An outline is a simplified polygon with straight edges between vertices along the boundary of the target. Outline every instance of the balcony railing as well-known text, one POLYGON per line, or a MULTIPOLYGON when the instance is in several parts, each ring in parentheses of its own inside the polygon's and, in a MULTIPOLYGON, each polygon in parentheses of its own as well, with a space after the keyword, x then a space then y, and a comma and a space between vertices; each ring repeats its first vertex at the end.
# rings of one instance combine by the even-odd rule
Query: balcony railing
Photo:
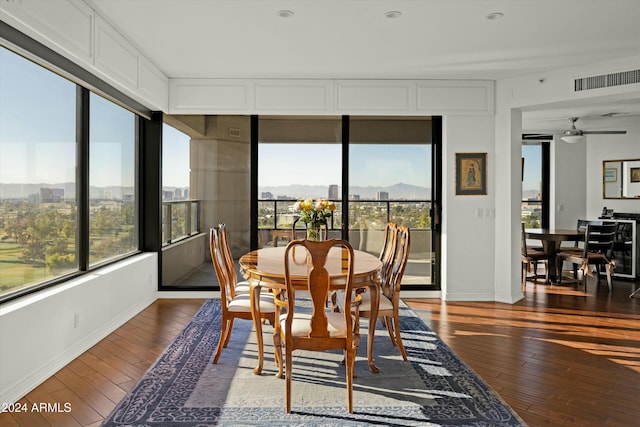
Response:
MULTIPOLYGON (((431 209, 431 200, 349 200, 349 230, 366 228, 379 229, 384 229, 386 222, 392 222, 408 226, 413 230, 426 230, 431 228, 430 207, 431 209)), ((272 200, 260 199, 258 203, 258 230, 290 230, 299 213, 292 208, 296 200, 272 200)), ((330 200, 336 204, 336 210, 328 225, 329 233, 335 237, 339 237, 342 226, 342 211, 343 207, 341 201, 330 200)), ((298 221, 297 227, 302 229, 306 226, 298 221)))
MULTIPOLYGON (((354 248, 378 255, 382 247, 384 236, 384 229, 387 222, 392 222, 410 227, 411 232, 411 246, 408 264, 402 281, 402 285, 432 285, 432 266, 435 258, 432 251, 431 212, 431 200, 349 200, 349 224, 348 239, 354 248)), ((291 227, 298 213, 292 209, 296 200, 267 200, 263 199, 258 201, 259 210, 258 217, 258 247, 279 246, 292 238, 291 227)), ((342 212, 343 206, 340 201, 332 200, 336 205, 336 210, 328 226, 329 238, 340 238, 342 234, 342 212)), ((305 224, 298 222, 295 227, 305 229, 305 224)))
POLYGON ((182 200, 180 201, 166 201, 162 202, 162 242, 163 246, 171 244, 197 234, 200 232, 200 200, 182 200))

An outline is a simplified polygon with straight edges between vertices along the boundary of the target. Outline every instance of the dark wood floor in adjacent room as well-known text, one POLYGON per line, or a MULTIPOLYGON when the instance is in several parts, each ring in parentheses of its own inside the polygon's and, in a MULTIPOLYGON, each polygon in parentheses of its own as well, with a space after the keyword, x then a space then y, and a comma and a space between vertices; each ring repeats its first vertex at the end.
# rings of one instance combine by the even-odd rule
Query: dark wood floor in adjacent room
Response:
MULTIPOLYGON (((618 281, 610 294, 605 284, 596 289, 592 281, 587 294, 570 286, 552 286, 528 284, 525 299, 514 305, 489 302, 443 302, 438 299, 411 299, 406 301, 453 350, 473 369, 531 426, 632 426, 640 424, 640 299, 629 299, 629 293, 639 285, 626 281, 618 281)), ((72 411, 56 413, 0 413, 0 426, 64 426, 97 426, 136 383, 201 306, 204 300, 162 299, 153 304, 20 400, 30 408, 33 403, 70 403, 72 411)))

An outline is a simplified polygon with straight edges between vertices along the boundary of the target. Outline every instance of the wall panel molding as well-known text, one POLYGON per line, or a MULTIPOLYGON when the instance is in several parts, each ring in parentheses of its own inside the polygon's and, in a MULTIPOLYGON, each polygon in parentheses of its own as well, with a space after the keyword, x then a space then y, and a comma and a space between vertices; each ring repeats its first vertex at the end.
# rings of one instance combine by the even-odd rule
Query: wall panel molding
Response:
POLYGON ((465 114, 493 114, 495 109, 494 92, 494 83, 491 81, 470 81, 466 80, 452 81, 435 80, 433 81, 421 81, 417 82, 417 110, 432 113, 436 113, 440 111, 461 112, 465 114))
POLYGON ((493 115, 495 109, 493 81, 454 80, 351 80, 251 79, 170 79, 170 85, 169 114, 283 114, 316 115, 368 114, 373 115, 493 115))
POLYGON ((377 113, 396 113, 409 114, 415 112, 415 82, 410 80, 337 80, 335 84, 337 110, 340 114, 377 113))
POLYGON ((112 78, 118 83, 132 90, 137 90, 138 86, 138 59, 139 53, 116 31, 105 21, 96 14, 95 47, 96 45, 95 62, 95 66, 97 70, 112 78))
POLYGON ((168 94, 169 80, 165 74, 163 73, 144 56, 138 56, 138 88, 141 95, 153 105, 157 109, 164 111, 168 111, 168 94))
POLYGON ((98 78, 150 109, 167 111, 168 107, 169 90, 168 77, 139 51, 108 22, 87 4, 81 0, 59 0, 55 1, 36 1, 0 2, 0 19, 9 25, 71 61, 98 78))
POLYGON ((82 1, 74 0, 67 1, 33 2, 28 1, 16 2, 3 2, 1 9, 0 19, 20 30, 32 37, 38 39, 45 38, 48 46, 58 51, 66 56, 70 55, 84 64, 92 65, 94 53, 93 44, 94 22, 94 11, 82 1))
POLYGON ((169 79, 169 104, 168 113, 173 114, 214 114, 222 112, 231 113, 248 114, 252 107, 254 90, 252 81, 229 79, 169 79))
POLYGON ((254 86, 254 98, 255 102, 254 107, 255 111, 271 112, 277 112, 283 114, 326 114, 332 111, 333 97, 333 86, 331 80, 257 80, 254 86))

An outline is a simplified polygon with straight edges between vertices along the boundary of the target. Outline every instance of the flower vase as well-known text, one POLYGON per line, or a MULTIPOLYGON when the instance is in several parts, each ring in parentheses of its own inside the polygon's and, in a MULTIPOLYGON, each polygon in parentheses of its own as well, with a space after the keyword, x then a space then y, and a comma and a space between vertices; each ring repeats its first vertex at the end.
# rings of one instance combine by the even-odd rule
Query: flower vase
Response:
POLYGON ((306 236, 307 240, 314 241, 321 241, 321 224, 319 223, 309 223, 307 226, 306 232, 306 236))

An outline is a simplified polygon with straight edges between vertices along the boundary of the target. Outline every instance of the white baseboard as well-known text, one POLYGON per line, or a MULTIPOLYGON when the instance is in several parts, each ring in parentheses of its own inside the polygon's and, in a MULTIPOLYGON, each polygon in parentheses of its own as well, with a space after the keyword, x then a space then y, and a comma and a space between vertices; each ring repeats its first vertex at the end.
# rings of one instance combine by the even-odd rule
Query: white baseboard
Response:
POLYGON ((6 389, 1 391, 0 396, 0 402, 16 402, 68 364, 95 345, 147 307, 157 299, 155 297, 151 297, 139 302, 104 325, 73 345, 65 351, 41 366, 33 370, 31 374, 6 389))

